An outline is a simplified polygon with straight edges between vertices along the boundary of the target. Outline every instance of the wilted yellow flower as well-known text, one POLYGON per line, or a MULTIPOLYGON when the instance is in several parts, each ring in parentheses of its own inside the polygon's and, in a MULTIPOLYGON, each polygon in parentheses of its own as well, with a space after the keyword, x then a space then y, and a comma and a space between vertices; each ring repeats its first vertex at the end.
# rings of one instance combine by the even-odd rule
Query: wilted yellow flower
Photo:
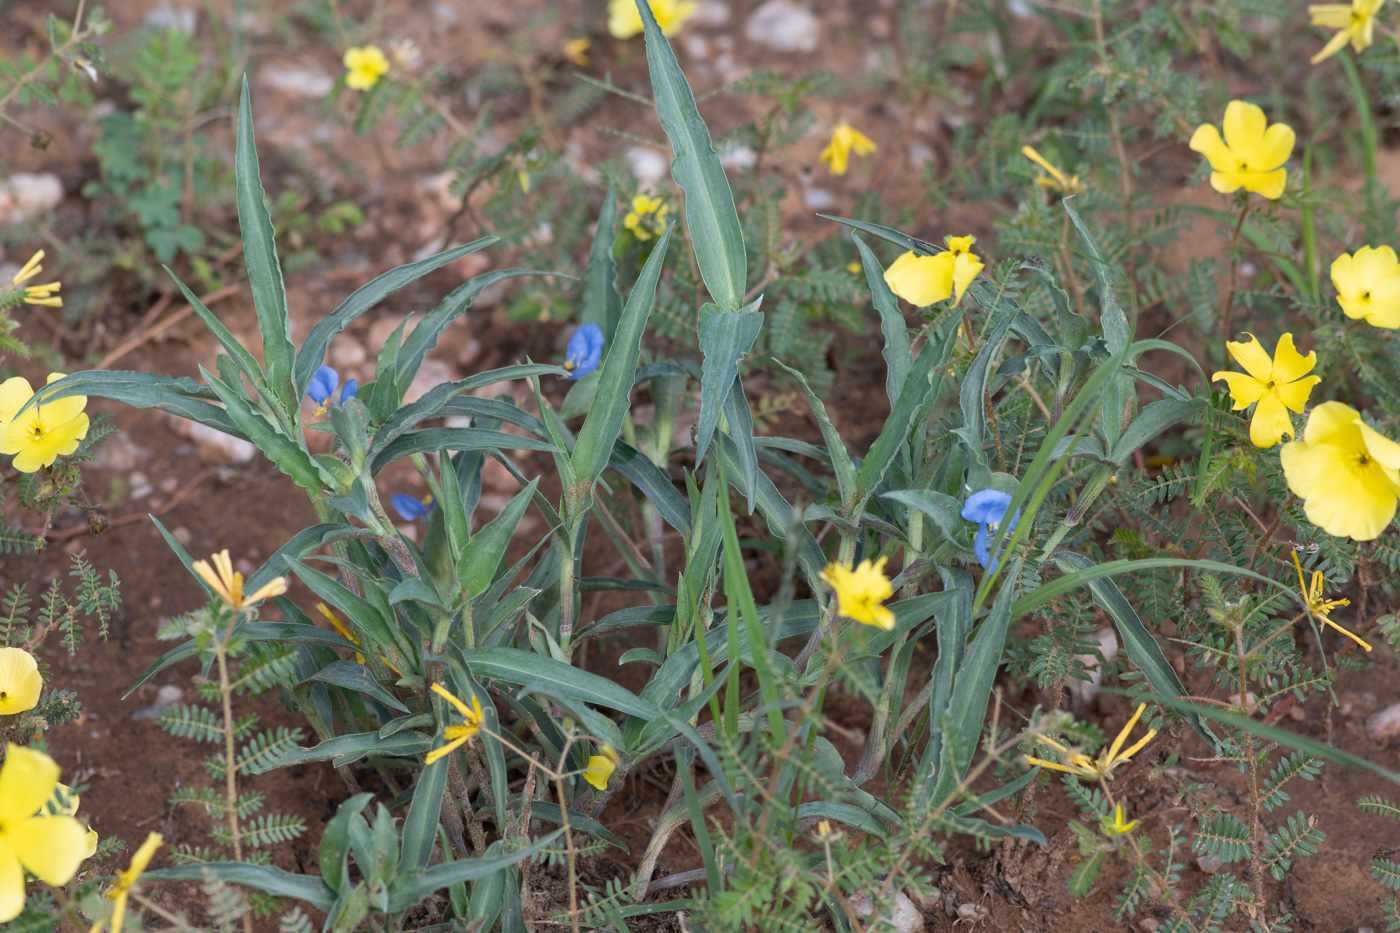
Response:
POLYGON ((669 212, 669 207, 661 197, 651 197, 639 194, 631 200, 631 211, 624 217, 624 226, 640 241, 647 241, 665 229, 665 219, 669 212))
MULTIPOLYGON (((128 897, 142 873, 146 870, 157 849, 163 842, 163 837, 159 833, 151 832, 132 858, 128 869, 118 874, 114 886, 106 893, 106 897, 113 902, 110 917, 110 933, 121 933, 128 897)), ((90 928, 89 933, 99 933, 108 918, 101 918, 90 928)))
POLYGON ((1133 715, 1111 744, 1107 751, 1096 760, 1081 751, 1075 751, 1046 736, 1038 736, 1037 741, 1054 749, 1068 758, 1065 764, 1030 757, 1026 759, 1029 763, 1091 779, 1109 779, 1114 770, 1147 745, 1156 734, 1156 730, 1151 730, 1140 740, 1126 751, 1119 753, 1123 745, 1145 709, 1145 704, 1139 704, 1133 715))
POLYGON ((1078 175, 1067 176, 1029 145, 1024 145, 1021 150, 1022 154, 1050 174, 1050 178, 1039 177, 1035 180, 1038 185, 1057 190, 1067 196, 1074 195, 1082 192, 1086 189, 1081 182, 1078 175))
POLYGON ((48 755, 17 745, 10 745, 0 772, 0 924, 14 920, 23 910, 25 898, 24 876, 26 871, 53 886, 65 885, 76 873, 86 852, 86 831, 74 817, 46 813, 45 806, 57 787, 60 768, 48 755))
POLYGON ((26 286, 22 284, 42 272, 41 260, 46 256, 44 250, 38 250, 12 279, 11 284, 22 293, 18 300, 28 304, 58 307, 62 305, 62 299, 55 294, 61 289, 61 282, 56 282, 26 286))
POLYGON ((834 827, 828 819, 822 819, 818 821, 815 832, 815 836, 818 841, 824 844, 831 844, 843 838, 844 832, 838 828, 834 827))
POLYGON ((1291 554, 1298 574, 1301 598, 1312 615, 1359 644, 1368 653, 1373 649, 1367 642, 1343 627, 1330 618, 1330 610, 1336 607, 1349 605, 1349 599, 1345 598, 1330 600, 1322 599, 1323 591, 1324 577, 1321 571, 1314 571, 1310 586, 1305 583, 1304 574, 1296 550, 1291 554))
POLYGON ((866 156, 877 150, 877 144, 843 120, 835 126, 829 143, 820 154, 819 161, 828 164, 832 175, 843 175, 847 172, 849 157, 852 152, 859 156, 866 156))
POLYGON ((226 549, 211 556, 213 567, 206 560, 194 561, 192 568, 230 608, 236 611, 256 604, 265 599, 281 595, 287 591, 287 581, 285 577, 277 577, 267 583, 250 596, 245 598, 243 590, 244 579, 242 574, 233 570, 229 551, 226 549))
POLYGON ((1246 334, 1247 342, 1226 342, 1230 355, 1246 370, 1246 374, 1222 371, 1212 374, 1212 380, 1226 381, 1234 403, 1233 410, 1240 411, 1257 402, 1250 430, 1251 441, 1256 447, 1267 448, 1279 443, 1285 434, 1291 439, 1296 435, 1288 411, 1302 413, 1312 389, 1321 379, 1316 376, 1306 376, 1315 366, 1317 353, 1311 352, 1305 358, 1295 350, 1291 333, 1285 333, 1280 339, 1272 360, 1253 334, 1246 334))
POLYGON ((583 773, 584 780, 598 790, 606 790, 611 775, 619 764, 619 758, 615 750, 608 743, 600 743, 599 748, 600 754, 590 756, 587 767, 583 773))
POLYGON ((0 715, 13 715, 34 708, 37 704, 42 690, 43 680, 39 672, 36 659, 27 651, 12 647, 0 648, 0 715))
MULTIPOLYGON (((46 805, 47 810, 51 815, 60 816, 75 817, 80 804, 80 796, 73 794, 68 786, 57 782, 53 793, 46 805)), ((99 840, 99 836, 95 829, 88 828, 83 855, 84 860, 95 855, 99 840)))
POLYGON ((447 726, 444 730, 444 737, 449 740, 448 744, 430 751, 426 756, 425 764, 430 765, 468 741, 481 731, 484 721, 482 708, 477 697, 473 694, 470 708, 460 699, 445 689, 438 683, 433 683, 432 690, 453 705, 463 717, 463 724, 459 726, 447 726))
POLYGON ((1349 41, 1354 51, 1359 53, 1372 45, 1376 15, 1386 0, 1353 0, 1352 4, 1321 4, 1308 6, 1312 25, 1340 30, 1311 60, 1312 64, 1316 64, 1340 51, 1349 41))
POLYGON ((592 41, 589 37, 579 37, 566 42, 562 49, 564 57, 579 67, 585 67, 590 62, 587 53, 592 41))
POLYGON ((343 63, 348 71, 345 80, 346 86, 354 90, 366 91, 373 87, 381 77, 390 71, 390 63, 382 50, 378 46, 371 45, 362 47, 353 47, 346 50, 343 57, 343 63))
POLYGON ((820 578, 835 590, 840 615, 884 630, 894 629, 895 621, 894 613, 880 603, 894 594, 891 583, 882 570, 888 558, 882 557, 873 564, 869 559, 863 560, 853 569, 843 564, 833 563, 820 573, 820 578))
MULTIPOLYGON (((35 394, 27 380, 21 377, 13 377, 0 384, 0 453, 14 455, 14 468, 22 472, 33 472, 53 464, 58 457, 73 454, 89 429, 89 418, 84 412, 87 396, 70 396, 34 405, 20 415, 20 411, 35 394)), ((48 383, 64 378, 64 373, 50 373, 48 383)))
POLYGON ((412 38, 402 38, 390 43, 390 56, 397 65, 406 69, 414 67, 418 64, 422 56, 421 49, 412 38))
POLYGON ((1393 519, 1400 494, 1400 445, 1384 437, 1363 422, 1358 412, 1346 404, 1330 401, 1316 406, 1310 413, 1301 439, 1282 446, 1279 457, 1290 489, 1303 500, 1307 519, 1331 535, 1365 541, 1376 539, 1393 519))
POLYGON ((1269 125, 1262 109, 1246 101, 1234 100, 1227 105, 1223 121, 1224 139, 1214 125, 1203 124, 1197 128, 1189 143, 1189 148, 1206 156, 1212 168, 1211 185, 1217 192, 1230 193, 1242 187, 1272 200, 1278 199, 1284 191, 1287 173, 1284 166, 1291 155, 1296 139, 1294 130, 1288 124, 1278 123, 1269 125))
POLYGON ((922 308, 953 296, 956 307, 966 290, 985 266, 979 258, 970 251, 976 240, 974 236, 958 237, 945 237, 946 251, 930 256, 922 256, 910 251, 900 256, 884 274, 885 281, 896 295, 922 308))
POLYGON ((1363 247, 1350 254, 1341 254, 1331 266, 1331 279, 1338 293, 1338 302, 1345 314, 1352 319, 1362 319, 1377 327, 1392 329, 1400 328, 1400 263, 1394 250, 1384 245, 1378 248, 1363 247))
POLYGON ((1100 821, 1101 828, 1106 836, 1110 838, 1118 837, 1128 834, 1139 824, 1139 820, 1126 821, 1122 804, 1116 804, 1114 810, 1112 818, 1100 821))
MULTIPOLYGON (((655 19, 663 34, 669 38, 693 15, 699 4, 694 0, 648 0, 648 4, 655 19)), ((634 0, 610 0, 608 7, 608 30, 616 39, 625 40, 643 32, 643 22, 634 0)))

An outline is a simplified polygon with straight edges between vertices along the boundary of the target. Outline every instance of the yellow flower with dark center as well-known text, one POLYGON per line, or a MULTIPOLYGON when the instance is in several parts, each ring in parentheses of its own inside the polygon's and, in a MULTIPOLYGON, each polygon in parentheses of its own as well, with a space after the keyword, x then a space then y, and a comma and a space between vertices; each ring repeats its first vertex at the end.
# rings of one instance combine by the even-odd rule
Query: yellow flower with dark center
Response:
POLYGON ((1059 191, 1066 196, 1075 195, 1084 191, 1085 187, 1081 182, 1078 175, 1067 176, 1029 145, 1024 145, 1021 150, 1022 154, 1047 172, 1050 177, 1036 177, 1036 184, 1059 191))
POLYGON ((1284 167, 1292 152, 1296 139, 1294 130, 1285 123, 1269 124, 1262 108, 1244 101, 1234 100, 1227 105, 1223 121, 1224 139, 1214 125, 1204 124, 1197 128, 1189 143, 1191 149, 1206 156, 1212 168, 1211 185, 1217 192, 1230 193, 1242 187, 1272 200, 1278 199, 1284 191, 1287 173, 1284 167))
POLYGON ((1214 372, 1212 379, 1226 382, 1233 401, 1233 410, 1240 411, 1256 403, 1250 431, 1251 442, 1258 447, 1267 448, 1279 443, 1285 434, 1291 439, 1296 435, 1288 411, 1302 413, 1312 389, 1321 379, 1316 376, 1306 376, 1316 365, 1316 352, 1311 352, 1305 358, 1296 351, 1291 334, 1285 333, 1279 341, 1272 359, 1252 334, 1245 334, 1247 341, 1226 343, 1231 356, 1247 371, 1243 374, 1225 371, 1214 372))
POLYGON ((1139 704, 1133 715, 1111 744, 1107 751, 1096 760, 1081 751, 1074 750, 1046 736, 1038 736, 1037 741, 1054 749, 1067 759, 1063 763, 1027 757, 1029 763, 1090 779, 1109 779, 1114 770, 1147 745, 1157 734, 1156 730, 1151 730, 1135 744, 1125 751, 1121 751, 1125 741, 1145 710, 1145 704, 1139 704))
POLYGON ((967 289, 984 267, 984 263, 970 249, 977 239, 973 236, 959 237, 945 237, 946 251, 930 256, 917 255, 912 251, 904 253, 885 272, 884 279, 894 294, 921 308, 952 297, 956 308, 967 289))
POLYGON ((1365 541, 1379 537, 1393 519, 1400 496, 1400 445, 1384 437, 1362 421, 1358 412, 1346 404, 1330 401, 1316 406, 1310 413, 1301 439, 1282 446, 1279 458, 1290 490, 1303 499, 1307 519, 1331 535, 1365 541))
POLYGON ((12 647, 0 648, 0 715, 12 715, 35 708, 42 692, 43 680, 39 672, 36 659, 27 651, 12 647))
MULTIPOLYGON (((655 20, 665 36, 669 38, 697 11, 698 3, 693 0, 648 0, 648 4, 655 20)), ((610 0, 608 7, 608 30, 616 39, 625 40, 642 33, 644 28, 640 13, 633 0, 610 0)))
POLYGON ((877 150, 877 144, 843 120, 835 126, 829 143, 820 154, 819 160, 828 165, 832 175, 840 176, 847 172, 850 154, 854 152, 856 156, 866 156, 877 150))
POLYGON ((211 556, 213 566, 206 560, 194 561, 192 568, 230 608, 236 611, 255 605, 265 599, 287 593, 287 581, 285 577, 277 576, 248 597, 243 594, 244 579, 242 574, 233 570, 229 551, 226 549, 211 556))
POLYGON ((1371 645, 1330 618, 1330 610, 1336 607, 1349 605, 1349 599, 1324 600, 1322 596, 1323 592, 1324 576, 1321 571, 1314 571, 1310 586, 1306 584, 1303 572, 1296 550, 1292 555, 1298 575, 1301 598, 1312 615, 1357 643, 1368 653, 1373 649, 1371 645))
POLYGON ((606 790, 611 776, 619 764, 619 758, 615 750, 608 743, 600 743, 599 748, 600 754, 590 756, 583 777, 587 783, 599 790, 606 790))
POLYGON ((821 579, 832 587, 836 596, 840 615, 884 630, 894 629, 895 621, 894 613, 880 603, 893 595, 892 585, 882 570, 888 558, 882 557, 877 561, 863 560, 853 569, 843 564, 833 563, 820 573, 821 579))
POLYGON ((23 292, 19 300, 32 305, 58 307, 62 306, 62 299, 55 294, 61 289, 61 282, 56 282, 26 286, 22 284, 42 272, 41 260, 46 256, 44 250, 38 250, 12 279, 12 285, 23 292))
POLYGON ((665 227, 665 219, 669 212, 669 207, 662 198, 639 194, 631 200, 631 211, 624 217, 624 226, 640 241, 646 241, 661 233, 665 227))
POLYGON ((65 885, 76 873, 86 852, 86 831, 74 817, 46 813, 45 805, 57 787, 60 768, 48 755, 17 745, 10 745, 0 772, 0 923, 9 923, 23 911, 25 899, 24 875, 26 871, 52 886, 65 885))
POLYGON ((460 699, 445 689, 438 683, 433 683, 432 690, 456 708, 463 718, 463 724, 459 726, 447 726, 444 730, 444 737, 449 740, 446 745, 430 751, 426 756, 425 764, 430 765, 468 741, 481 731, 484 721, 482 708, 477 697, 473 694, 470 708, 460 699))
POLYGON ((1118 837, 1128 834, 1139 824, 1139 820, 1125 821, 1125 814, 1122 804, 1116 804, 1114 810, 1112 818, 1101 820, 1100 825, 1105 835, 1110 838, 1118 837))
MULTIPOLYGON (((87 396, 69 396, 48 402, 42 401, 20 414, 20 410, 35 395, 27 379, 14 377, 0 384, 0 453, 14 455, 14 468, 22 472, 33 472, 53 464, 59 456, 65 456, 74 453, 89 429, 89 418, 83 411, 87 401, 87 396)), ((48 383, 64 378, 64 373, 50 373, 48 383)))
POLYGON ((1375 326, 1390 329, 1400 328, 1400 263, 1394 250, 1389 245, 1377 248, 1363 247, 1350 254, 1341 254, 1331 266, 1331 279, 1338 293, 1338 302, 1345 314, 1352 319, 1362 319, 1375 326))
POLYGON ((1312 25, 1339 30, 1311 60, 1311 64, 1317 64, 1335 54, 1350 42, 1354 51, 1359 53, 1372 45, 1376 15, 1386 0, 1353 0, 1352 4, 1316 4, 1308 7, 1312 25))
POLYGON ((354 90, 365 91, 373 87, 381 77, 389 72, 390 64, 384 52, 378 46, 371 45, 360 47, 353 47, 346 50, 343 57, 343 63, 347 70, 345 81, 346 86, 354 90))
POLYGON ((563 47, 563 55, 567 60, 580 67, 586 67, 589 62, 587 52, 591 45, 592 40, 586 36, 567 41, 563 47))
MULTIPOLYGON (((146 869, 158 848, 163 842, 163 837, 159 833, 151 832, 132 858, 128 868, 118 874, 114 885, 105 895, 112 903, 110 918, 110 933, 121 933, 128 898, 140 876, 146 869)), ((89 933, 98 933, 106 922, 106 918, 101 918, 90 928, 89 933)))

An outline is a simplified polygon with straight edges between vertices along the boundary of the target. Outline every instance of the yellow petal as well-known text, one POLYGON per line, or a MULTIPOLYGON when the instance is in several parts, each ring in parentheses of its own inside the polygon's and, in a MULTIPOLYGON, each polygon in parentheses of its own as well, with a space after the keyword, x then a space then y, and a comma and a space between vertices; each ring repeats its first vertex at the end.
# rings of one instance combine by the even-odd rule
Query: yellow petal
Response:
POLYGON ((6 841, 25 868, 46 883, 55 886, 66 884, 75 875, 83 860, 86 849, 86 830, 75 818, 63 816, 43 816, 30 818, 6 827, 6 841))
POLYGON ((1313 388, 1321 381, 1320 377, 1310 376, 1284 385, 1276 386, 1274 391, 1279 400, 1289 409, 1297 413, 1302 413, 1313 388))
MULTIPOLYGON (((1360 284, 1355 269, 1353 255, 1344 253, 1336 258, 1332 264, 1330 271, 1331 280, 1338 293, 1339 299, 1345 311, 1349 302, 1356 301, 1364 290, 1360 284)), ((1353 314, 1347 311, 1350 317, 1361 317, 1361 314, 1353 314)))
POLYGON ((43 680, 38 670, 37 660, 28 652, 14 647, 0 648, 0 715, 11 715, 26 711, 36 706, 42 692, 43 680))
POLYGON ((602 755, 594 755, 589 758, 587 767, 583 775, 586 782, 599 790, 607 790, 609 779, 616 767, 615 763, 602 755))
POLYGON ((1263 140, 1267 123, 1267 119, 1262 109, 1251 103, 1240 100, 1233 100, 1227 105, 1223 122, 1224 139, 1232 153, 1239 158, 1246 160, 1251 159, 1263 140))
POLYGON ((32 388, 27 380, 17 376, 6 380, 0 384, 0 421, 11 422, 33 394, 32 388))
POLYGON ((1289 487, 1292 492, 1305 500, 1327 484, 1329 476, 1336 467, 1335 456, 1337 449, 1329 445, 1309 445, 1304 440, 1284 444, 1280 450, 1280 461, 1289 487))
POLYGON ((926 307, 952 296, 954 287, 953 278, 954 256, 947 252, 932 256, 919 256, 910 251, 899 257, 884 274, 885 281, 896 295, 919 307, 926 307))
POLYGON ((1286 189, 1287 175, 1286 169, 1281 168, 1273 172, 1258 174, 1252 173, 1244 179, 1243 183, 1247 190, 1257 193, 1266 198, 1273 200, 1280 198, 1286 189))
MULTIPOLYGON (((1352 32, 1348 29, 1343 29, 1332 37, 1319 52, 1312 56, 1310 62, 1315 65, 1332 56, 1342 49, 1353 36, 1352 32)), ((1313 25, 1323 25, 1315 19, 1313 25)), ((1346 22, 1337 25, 1346 26, 1346 22)))
POLYGON ((1294 437, 1294 431, 1286 408, 1275 392, 1270 391, 1260 399, 1251 422, 1250 438, 1255 447, 1268 448, 1279 443, 1285 434, 1290 438, 1294 437))
POLYGON ((1236 166, 1236 160, 1222 139, 1217 128, 1210 124, 1202 124, 1196 129, 1189 143, 1189 148, 1206 156, 1213 169, 1217 171, 1233 170, 1236 166))
POLYGON ((1145 704, 1139 704, 1130 719, 1113 741, 1104 760, 1111 761, 1117 757, 1118 753, 1127 737, 1140 718, 1145 709, 1145 704))
POLYGON ((1291 333, 1284 333, 1278 342, 1273 360, 1272 373, 1276 382, 1292 382, 1299 379, 1311 371, 1316 363, 1316 351, 1311 351, 1305 358, 1296 350, 1291 333))
POLYGON ((55 761, 47 755, 22 746, 10 745, 3 765, 0 769, 0 824, 11 825, 35 815, 51 796, 57 783, 60 771, 55 761))
POLYGON ((1358 417, 1356 423, 1360 430, 1364 444, 1370 456, 1387 468, 1394 469, 1400 468, 1400 445, 1378 433, 1358 417))
POLYGON ((1059 763, 1027 756, 1026 761, 1031 764, 1067 773, 1076 774, 1078 771, 1067 766, 1059 763))
POLYGON ((1157 734, 1157 730, 1149 730, 1140 740, 1121 754, 1118 759, 1120 761, 1125 761, 1131 758, 1145 747, 1157 734))
POLYGON ((633 0, 610 0, 608 7, 608 28, 610 33, 619 40, 625 40, 643 32, 643 22, 633 0))
POLYGON ((1233 410, 1239 411, 1258 401, 1264 395, 1267 390, 1266 384, 1247 374, 1224 371, 1218 371, 1211 376, 1212 381, 1225 381, 1233 402, 1233 410))
POLYGON ((163 843, 163 838, 159 833, 149 832, 147 838, 133 856, 127 870, 119 874, 120 883, 128 889, 146 869, 159 846, 163 843))
POLYGON ((1213 171, 1210 177, 1210 182, 1213 189, 1222 194, 1232 193, 1242 187, 1246 187, 1250 180, 1250 176, 1241 174, 1234 170, 1223 171, 1213 171))
POLYGON ((1334 473, 1330 481, 1318 488, 1305 502, 1305 513, 1310 521, 1330 534, 1360 541, 1374 540, 1386 530, 1396 512, 1397 500, 1395 491, 1380 469, 1374 468, 1369 470, 1347 471, 1343 474, 1334 473))
POLYGON ((1311 411, 1305 428, 1303 440, 1309 445, 1330 444, 1348 448, 1359 452, 1364 445, 1360 432, 1356 425, 1360 414, 1353 408, 1340 402, 1328 401, 1318 405, 1311 411))
POLYGON ((431 688, 433 692, 437 694, 446 700, 457 709, 462 716, 466 718, 471 716, 471 710, 467 707, 463 701, 447 690, 439 683, 434 683, 431 688))
POLYGON ((1349 25, 1353 6, 1349 4, 1316 4, 1308 6, 1308 12, 1311 18, 1311 25, 1337 29, 1343 28, 1349 25))
POLYGON ((7 923, 19 916, 23 909, 25 898, 24 873, 18 859, 6 844, 0 841, 0 923, 7 923))
POLYGON ((980 273, 985 265, 972 253, 960 252, 954 261, 952 278, 954 290, 955 306, 960 302, 961 298, 967 289, 980 273))
POLYGON ((1246 371, 1250 376, 1265 383, 1269 381, 1273 366, 1273 361, 1254 335, 1245 333, 1246 341, 1227 341, 1227 348, 1230 354, 1246 371))
POLYGON ((1281 123, 1275 123, 1266 130, 1256 150, 1249 158, 1249 168, 1254 171, 1264 172, 1274 170, 1284 165, 1290 157, 1296 142, 1296 134, 1291 126, 1281 123))
POLYGON ((431 750, 425 757, 425 765, 431 765, 441 758, 449 754, 467 741, 471 736, 462 736, 439 748, 431 750))

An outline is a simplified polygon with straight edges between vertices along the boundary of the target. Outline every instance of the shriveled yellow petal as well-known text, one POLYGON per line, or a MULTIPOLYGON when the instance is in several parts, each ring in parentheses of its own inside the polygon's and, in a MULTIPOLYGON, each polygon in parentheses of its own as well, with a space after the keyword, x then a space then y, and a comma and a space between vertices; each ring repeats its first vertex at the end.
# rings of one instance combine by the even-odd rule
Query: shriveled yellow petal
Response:
POLYGON ((147 868, 156 851, 163 842, 163 837, 158 833, 150 832, 146 839, 133 856, 127 869, 119 873, 118 882, 121 887, 129 889, 147 868))
POLYGON ((454 751, 468 740, 471 736, 462 736, 441 747, 429 751, 425 757, 425 765, 430 765, 438 760, 454 751))
POLYGON ((1252 377, 1265 383, 1269 382, 1273 366, 1273 361, 1254 335, 1245 333, 1246 341, 1227 341, 1227 348, 1230 354, 1246 371, 1252 377))
POLYGON ((1145 709, 1145 704, 1139 704, 1126 724, 1113 741, 1104 760, 1111 761, 1116 758, 1127 737, 1142 715, 1145 709))
POLYGON ((439 683, 434 683, 431 688, 433 692, 437 694, 454 706, 464 718, 469 717, 473 714, 463 701, 447 690, 439 683))
POLYGON ((611 775, 616 768, 615 762, 602 755, 594 755, 589 758, 587 767, 583 774, 585 781, 598 790, 606 790, 611 775))

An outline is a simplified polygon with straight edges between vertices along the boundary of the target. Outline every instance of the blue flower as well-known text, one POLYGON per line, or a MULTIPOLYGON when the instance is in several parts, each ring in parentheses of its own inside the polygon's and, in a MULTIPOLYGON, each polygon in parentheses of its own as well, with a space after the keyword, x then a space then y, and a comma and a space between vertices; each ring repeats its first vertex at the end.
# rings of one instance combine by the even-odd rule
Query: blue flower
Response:
MULTIPOLYGON (((996 533, 1012 500, 1012 495, 993 489, 984 489, 972 494, 965 502, 961 514, 964 519, 980 523, 974 542, 974 551, 983 568, 995 569, 996 562, 988 552, 989 532, 996 533)), ((1007 534, 1014 530, 1019 519, 1019 510, 1012 518, 1007 534)))
MULTIPOLYGON (((339 384, 339 375, 332 367, 323 364, 313 376, 305 394, 318 405, 313 414, 319 415, 324 414, 339 384)), ((356 395, 357 380, 349 379, 339 395, 340 405, 356 395)))
POLYGON ((431 494, 421 499, 405 494, 393 494, 390 499, 391 505, 405 521, 414 521, 425 516, 431 512, 434 504, 434 500, 431 494))
POLYGON ((605 339, 601 329, 597 324, 588 323, 581 326, 575 331, 568 344, 563 368, 571 371, 570 380, 578 380, 595 371, 600 361, 605 339))

